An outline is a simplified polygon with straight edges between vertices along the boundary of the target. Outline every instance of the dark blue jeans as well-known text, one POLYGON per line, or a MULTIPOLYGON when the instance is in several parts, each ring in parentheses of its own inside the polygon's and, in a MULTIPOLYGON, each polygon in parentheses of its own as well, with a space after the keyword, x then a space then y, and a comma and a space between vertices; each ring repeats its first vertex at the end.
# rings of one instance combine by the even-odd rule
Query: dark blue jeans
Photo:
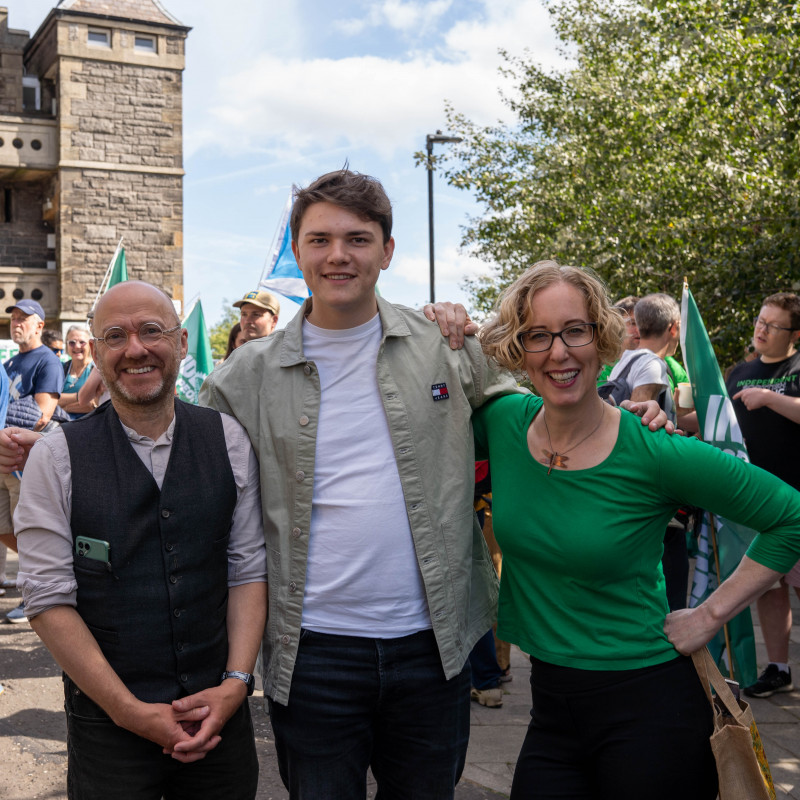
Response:
POLYGON ((467 665, 457 677, 446 681, 432 630, 394 639, 378 639, 322 634, 303 630, 293 675, 288 706, 270 701, 270 710, 281 776, 292 800, 363 800, 366 795, 366 772, 370 766, 378 786, 376 800, 447 800, 452 797, 465 763, 469 732, 470 696, 470 674, 467 665))
POLYGON ((498 664, 493 630, 490 629, 474 646, 469 656, 469 661, 471 669, 471 678, 472 686, 479 690, 483 690, 499 687, 501 678, 503 674, 498 664))
POLYGON ((115 725, 102 709, 79 690, 70 679, 65 677, 65 707, 67 714, 68 773, 67 780, 69 800, 162 800, 210 800, 252 800, 256 794, 258 778, 258 763, 249 706, 246 700, 220 732, 222 741, 200 761, 184 764, 163 753, 160 746, 115 725))

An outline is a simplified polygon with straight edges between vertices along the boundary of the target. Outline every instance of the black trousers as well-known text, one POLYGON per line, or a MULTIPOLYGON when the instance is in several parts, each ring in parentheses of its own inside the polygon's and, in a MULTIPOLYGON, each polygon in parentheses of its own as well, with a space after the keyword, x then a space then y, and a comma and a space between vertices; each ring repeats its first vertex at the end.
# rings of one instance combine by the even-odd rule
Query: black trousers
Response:
POLYGON ((716 800, 718 779, 709 741, 713 728, 711 709, 690 658, 679 657, 664 664, 629 671, 599 672, 553 666, 532 658, 532 719, 519 756, 512 787, 511 800, 716 800))
POLYGON ((100 707, 79 691, 72 681, 65 676, 65 705, 67 716, 68 773, 67 780, 69 800, 195 800, 252 800, 256 794, 258 778, 258 763, 248 701, 243 703, 219 733, 223 740, 201 760, 191 763, 182 763, 163 753, 160 746, 115 725, 100 707))
POLYGON ((687 608, 689 566, 689 560, 686 539, 686 532, 679 528, 669 527, 666 531, 663 543, 662 569, 665 577, 667 600, 670 611, 687 608))

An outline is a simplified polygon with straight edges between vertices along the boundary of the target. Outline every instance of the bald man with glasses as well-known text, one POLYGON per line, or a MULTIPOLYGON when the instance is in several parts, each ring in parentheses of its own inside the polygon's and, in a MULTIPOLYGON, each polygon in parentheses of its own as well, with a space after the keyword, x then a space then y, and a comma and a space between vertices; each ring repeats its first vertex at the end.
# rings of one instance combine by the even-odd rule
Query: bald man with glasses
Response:
MULTIPOLYGON (((91 352, 112 398, 91 414, 51 432, 30 450, 14 520, 20 556, 18 579, 31 625, 64 670, 68 741, 67 789, 70 800, 154 800, 187 797, 253 800, 257 786, 258 766, 247 698, 254 688, 253 670, 266 619, 266 555, 262 524, 258 466, 245 430, 233 418, 175 399, 175 384, 188 339, 170 299, 160 289, 140 281, 114 285, 98 302, 92 324, 91 352)), ((27 431, 13 434, 24 447, 35 434, 27 431)))

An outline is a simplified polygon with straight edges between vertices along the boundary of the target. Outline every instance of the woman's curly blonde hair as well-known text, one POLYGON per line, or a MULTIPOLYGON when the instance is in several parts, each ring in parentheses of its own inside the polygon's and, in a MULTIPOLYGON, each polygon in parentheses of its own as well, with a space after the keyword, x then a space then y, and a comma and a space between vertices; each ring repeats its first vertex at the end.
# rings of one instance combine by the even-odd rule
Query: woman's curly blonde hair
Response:
POLYGON ((482 328, 480 339, 484 352, 502 366, 512 371, 525 370, 525 352, 519 343, 519 334, 530 325, 530 301, 535 293, 556 283, 566 283, 578 289, 585 296, 589 321, 597 323, 595 339, 601 365, 614 363, 622 353, 625 328, 621 315, 611 306, 604 283, 592 270, 572 266, 560 265, 555 260, 545 260, 536 263, 503 291, 498 300, 495 316, 482 328))

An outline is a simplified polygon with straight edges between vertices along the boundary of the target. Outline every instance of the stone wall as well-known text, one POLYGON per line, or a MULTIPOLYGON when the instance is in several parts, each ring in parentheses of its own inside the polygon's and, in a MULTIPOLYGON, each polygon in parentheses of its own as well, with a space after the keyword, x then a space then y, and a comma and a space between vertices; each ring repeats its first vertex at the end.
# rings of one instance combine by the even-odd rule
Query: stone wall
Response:
POLYGON ((9 31, 7 9, 3 8, 0 12, 0 114, 17 114, 22 112, 22 99, 23 49, 28 37, 23 32, 9 31))
POLYGON ((188 28, 147 24, 136 19, 121 24, 102 15, 71 15, 68 10, 53 11, 33 38, 8 30, 6 14, 0 11, 0 114, 22 111, 22 50, 28 74, 41 78, 42 113, 25 115, 27 125, 57 109, 52 163, 14 175, 14 192, 21 192, 15 206, 27 210, 14 220, 13 246, 0 225, 0 289, 7 294, 14 281, 42 281, 38 271, 22 270, 18 267, 45 267, 48 260, 57 262, 57 270, 42 270, 50 280, 42 283, 45 298, 59 320, 85 319, 119 240, 123 237, 130 277, 158 284, 177 299, 182 299, 183 266, 182 127, 182 71, 185 65, 184 46, 188 28), (107 46, 88 41, 89 27, 109 30, 107 46), (144 52, 134 43, 137 33, 156 37, 153 52, 144 52), (55 250, 47 250, 47 232, 55 232, 55 250), (52 228, 44 227, 43 212, 52 228))
POLYGON ((3 194, 0 198, 0 266, 27 268, 46 268, 48 260, 54 260, 54 252, 47 248, 47 234, 51 232, 42 220, 42 204, 48 192, 50 180, 35 182, 0 183, 0 190, 3 194), (10 190, 11 200, 11 223, 4 222, 4 203, 6 190, 10 190))
POLYGON ((89 309, 120 237, 124 239, 129 277, 150 281, 181 299, 183 275, 182 250, 182 76, 180 71, 100 60, 64 58, 60 60, 61 183, 59 221, 59 243, 62 316, 83 316, 89 309), (104 169, 102 165, 114 165, 116 169, 104 169))
POLYGON ((129 278, 155 283, 180 300, 182 281, 182 180, 179 176, 86 169, 81 170, 63 169, 61 173, 60 238, 61 306, 63 317, 81 317, 88 312, 119 240, 124 238, 129 278))
POLYGON ((182 79, 181 72, 99 61, 75 61, 65 59, 61 65, 61 160, 77 160, 149 167, 178 168, 182 166, 182 79))

